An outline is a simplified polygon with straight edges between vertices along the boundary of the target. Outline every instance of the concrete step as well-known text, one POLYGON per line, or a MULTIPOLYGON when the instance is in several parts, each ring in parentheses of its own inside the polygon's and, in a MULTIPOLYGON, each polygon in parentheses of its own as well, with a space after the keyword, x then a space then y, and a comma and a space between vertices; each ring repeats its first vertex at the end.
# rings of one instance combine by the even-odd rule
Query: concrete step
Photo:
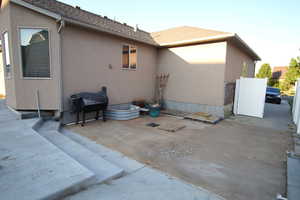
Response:
MULTIPOLYGON (((13 114, 18 118, 16 119, 21 119, 23 120, 37 118, 39 117, 38 111, 30 111, 16 110, 12 108, 8 107, 7 107, 11 112, 13 114)), ((49 118, 53 117, 53 113, 48 111, 41 111, 41 113, 40 113, 43 119, 44 118, 49 118)))
POLYGON ((11 112, 12 113, 19 119, 28 119, 37 118, 38 116, 38 112, 36 111, 19 111, 9 107, 7 107, 11 112))
POLYGON ((96 182, 96 178, 95 174, 80 164, 40 135, 29 126, 33 124, 31 121, 16 120, 7 122, 5 127, 2 127, 0 131, 0 139, 1 143, 0 148, 0 199, 11 200, 21 199, 26 200, 43 200, 60 199, 67 195, 75 193, 86 188, 96 182))
POLYGON ((123 169, 127 173, 125 174, 129 174, 138 170, 144 167, 145 165, 129 158, 124 155, 121 153, 108 148, 89 139, 71 131, 63 127, 60 130, 61 133, 66 136, 70 139, 74 141, 83 146, 92 152, 96 154, 111 163, 123 169))
POLYGON ((21 120, 22 119, 28 119, 37 118, 39 116, 38 113, 39 112, 24 111, 16 111, 19 112, 21 120))
POLYGON ((35 129, 39 132, 48 131, 59 131, 60 127, 60 125, 61 125, 59 121, 51 120, 43 120, 42 123, 35 129))
MULTIPOLYGON (((105 160, 101 157, 92 152, 83 146, 65 136, 59 132, 55 130, 54 131, 50 130, 45 130, 43 127, 39 129, 39 133, 49 141, 71 157, 82 165, 84 166, 95 174, 97 179, 97 183, 101 183, 105 181, 121 177, 124 171, 123 169, 105 160)), ((46 125, 49 127, 49 121, 46 125)))

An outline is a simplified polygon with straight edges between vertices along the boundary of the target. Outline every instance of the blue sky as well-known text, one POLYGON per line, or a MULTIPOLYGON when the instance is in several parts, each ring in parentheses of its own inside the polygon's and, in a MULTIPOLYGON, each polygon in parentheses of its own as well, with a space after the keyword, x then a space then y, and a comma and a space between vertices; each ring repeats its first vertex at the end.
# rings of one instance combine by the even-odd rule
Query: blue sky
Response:
POLYGON ((287 65, 292 57, 300 56, 300 1, 298 0, 215 0, 150 0, 132 0, 128 1, 120 0, 60 0, 63 2, 73 5, 77 5, 86 10, 126 23, 133 26, 137 25, 142 29, 151 32, 178 26, 186 25, 237 33, 258 53, 264 62, 268 62, 273 66, 287 65))

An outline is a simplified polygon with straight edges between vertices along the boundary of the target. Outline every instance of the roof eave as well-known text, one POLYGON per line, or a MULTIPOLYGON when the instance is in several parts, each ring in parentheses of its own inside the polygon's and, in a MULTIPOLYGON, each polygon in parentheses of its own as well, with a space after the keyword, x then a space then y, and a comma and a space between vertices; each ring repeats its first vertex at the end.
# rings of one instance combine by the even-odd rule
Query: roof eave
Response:
POLYGON ((236 34, 235 33, 233 39, 237 40, 241 45, 251 56, 255 61, 261 61, 261 59, 251 47, 245 42, 236 34))
POLYGON ((39 13, 55 19, 57 20, 61 20, 62 16, 55 13, 39 7, 33 5, 28 3, 21 0, 10 0, 11 2, 24 7, 35 11, 39 13))
POLYGON ((233 33, 227 33, 229 34, 224 34, 215 36, 211 36, 202 38, 198 38, 190 40, 185 40, 167 43, 161 43, 160 46, 161 48, 168 47, 166 48, 174 47, 190 45, 206 43, 219 42, 224 41, 233 40, 237 41, 244 50, 251 56, 253 60, 259 61, 262 59, 242 40, 237 34, 233 33))
POLYGON ((174 47, 179 46, 190 45, 200 43, 210 42, 219 41, 225 40, 231 37, 234 37, 234 34, 230 33, 229 34, 225 34, 214 36, 205 37, 192 39, 190 40, 184 40, 173 42, 166 43, 162 43, 161 42, 160 47, 174 47))

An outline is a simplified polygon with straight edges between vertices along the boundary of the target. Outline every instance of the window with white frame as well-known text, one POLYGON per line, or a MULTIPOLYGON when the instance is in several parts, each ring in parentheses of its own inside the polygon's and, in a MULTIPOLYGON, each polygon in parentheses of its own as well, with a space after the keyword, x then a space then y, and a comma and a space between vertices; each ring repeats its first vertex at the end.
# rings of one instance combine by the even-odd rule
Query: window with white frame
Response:
POLYGON ((133 70, 137 68, 137 47, 132 45, 123 45, 122 54, 122 68, 125 69, 133 69, 133 70))
POLYGON ((8 32, 4 32, 2 37, 3 37, 2 47, 3 51, 4 59, 5 77, 10 77, 11 75, 11 67, 10 52, 9 39, 8 32))
POLYGON ((23 78, 50 78, 50 65, 49 42, 49 33, 47 29, 31 28, 20 28, 20 39, 22 68, 23 78))

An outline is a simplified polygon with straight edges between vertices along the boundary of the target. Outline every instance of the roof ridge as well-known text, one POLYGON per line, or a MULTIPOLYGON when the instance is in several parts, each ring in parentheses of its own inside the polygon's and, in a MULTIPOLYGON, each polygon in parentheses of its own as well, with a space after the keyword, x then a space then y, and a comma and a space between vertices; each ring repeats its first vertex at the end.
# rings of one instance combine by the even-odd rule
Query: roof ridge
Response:
POLYGON ((107 16, 103 16, 100 14, 89 11, 81 8, 82 7, 77 6, 73 6, 60 1, 54 0, 51 0, 56 2, 54 3, 57 3, 73 9, 77 9, 79 12, 83 12, 84 13, 89 14, 102 18, 104 20, 108 20, 112 22, 117 23, 121 25, 127 26, 128 27, 133 29, 135 28, 131 26, 126 23, 123 23, 119 21, 115 20, 112 19, 107 16))
POLYGON ((152 32, 151 31, 151 35, 152 33, 154 34, 156 33, 168 31, 182 28, 192 28, 196 30, 202 30, 216 32, 227 34, 232 32, 226 32, 218 30, 211 29, 198 27, 194 26, 184 25, 181 26, 173 27, 158 31, 152 32))

